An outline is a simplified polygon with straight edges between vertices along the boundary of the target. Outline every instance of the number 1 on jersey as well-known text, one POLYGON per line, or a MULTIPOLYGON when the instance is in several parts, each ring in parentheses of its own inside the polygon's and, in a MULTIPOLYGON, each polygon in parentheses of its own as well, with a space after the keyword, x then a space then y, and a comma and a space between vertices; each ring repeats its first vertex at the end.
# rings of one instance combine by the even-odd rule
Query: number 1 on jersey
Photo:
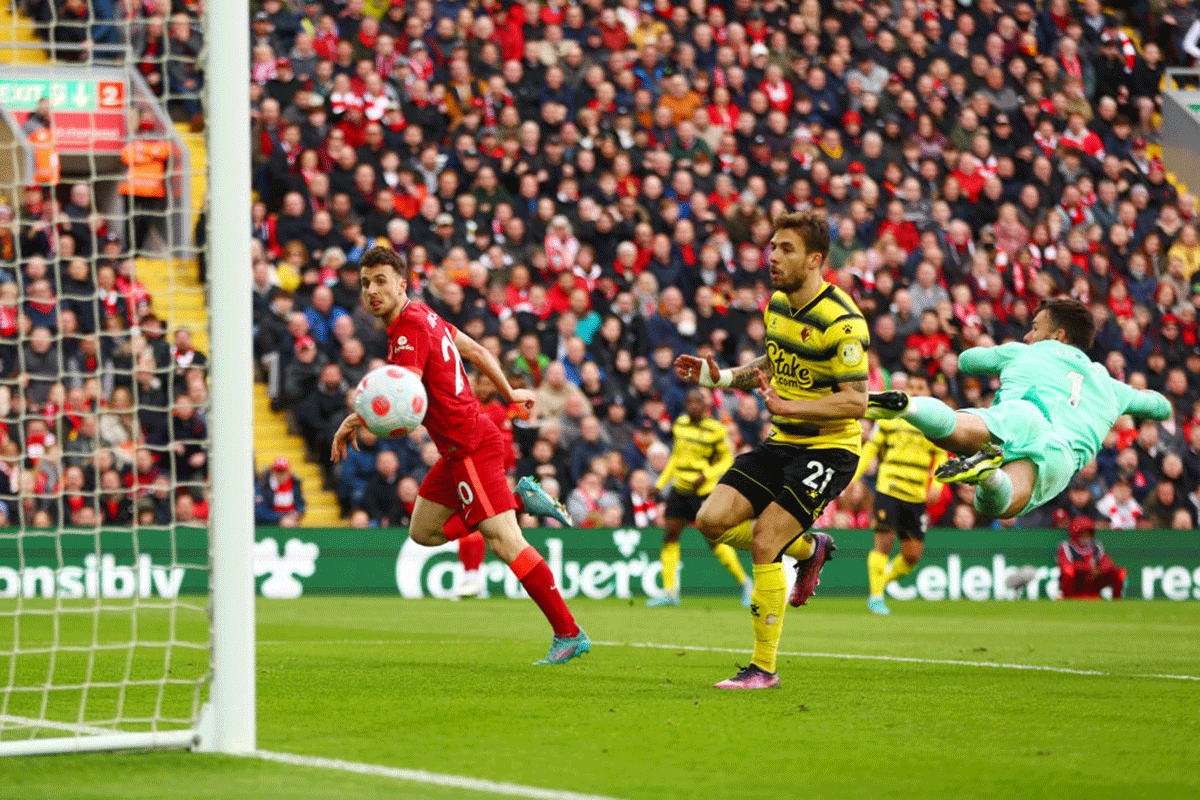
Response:
POLYGON ((1078 407, 1080 403, 1084 380, 1084 375, 1075 371, 1071 371, 1067 373, 1067 378, 1070 384, 1070 393, 1068 401, 1070 406, 1074 408, 1078 407))
POLYGON ((464 366, 462 362, 460 354, 453 342, 448 336, 443 336, 441 341, 443 358, 447 361, 451 361, 452 359, 456 362, 455 391, 456 394, 461 394, 465 385, 466 375, 464 366))

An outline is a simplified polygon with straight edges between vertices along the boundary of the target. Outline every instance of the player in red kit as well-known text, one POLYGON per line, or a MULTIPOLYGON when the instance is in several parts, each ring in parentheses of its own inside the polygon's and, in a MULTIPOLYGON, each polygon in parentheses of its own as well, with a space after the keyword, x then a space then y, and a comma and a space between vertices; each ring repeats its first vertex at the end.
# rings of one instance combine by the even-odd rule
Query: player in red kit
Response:
MULTIPOLYGON (((474 392, 480 403, 481 413, 491 419, 499 431, 503 442, 505 472, 511 471, 517 463, 513 445, 512 418, 513 411, 500 398, 492 381, 486 375, 480 374, 475 377, 474 392)), ((459 540, 458 558, 464 569, 464 577, 454 591, 460 597, 478 597, 483 593, 485 586, 479 571, 486 554, 486 542, 480 532, 474 531, 459 540)))
MULTIPOLYGON (((494 422, 482 413, 465 375, 464 357, 492 381, 503 400, 531 410, 535 396, 531 391, 511 388, 497 360, 486 349, 442 319, 426 305, 407 298, 409 270, 405 259, 389 247, 372 247, 359 260, 362 298, 367 310, 387 324, 389 362, 420 374, 430 403, 423 423, 441 455, 422 483, 409 526, 409 536, 420 545, 437 546, 466 535, 470 529, 478 529, 495 554, 508 565, 551 624, 554 635, 548 654, 538 664, 561 664, 589 651, 591 642, 570 613, 542 556, 525 540, 516 519, 519 500, 531 514, 554 502, 531 481, 522 480, 515 498, 506 483, 504 441, 494 422)), ((349 414, 336 432, 331 452, 335 463, 344 457, 348 440, 357 448, 356 433, 361 422, 356 414, 349 414)))

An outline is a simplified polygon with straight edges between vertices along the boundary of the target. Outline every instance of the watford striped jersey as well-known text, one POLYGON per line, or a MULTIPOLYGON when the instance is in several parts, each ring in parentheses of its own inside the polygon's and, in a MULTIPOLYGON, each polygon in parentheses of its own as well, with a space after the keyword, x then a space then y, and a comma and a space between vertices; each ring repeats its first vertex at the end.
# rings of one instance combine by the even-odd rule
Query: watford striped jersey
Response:
MULTIPOLYGON (((766 329, 766 353, 773 371, 771 383, 783 400, 816 400, 837 391, 840 383, 868 380, 867 352, 869 333, 866 321, 852 299, 840 288, 827 283, 814 299, 801 308, 792 308, 786 294, 778 291, 772 296, 764 313, 766 329)), ((774 415, 768 442, 819 448, 843 448, 858 454, 861 446, 861 429, 857 418, 849 418, 819 422, 802 421, 774 415)))
POLYGON ((901 501, 924 504, 931 481, 930 472, 946 460, 947 453, 932 443, 910 423, 901 419, 884 419, 877 422, 874 432, 864 446, 855 479, 861 476, 874 458, 880 458, 875 490, 901 501))
POLYGON ((683 414, 673 424, 674 445, 668 462, 657 483, 657 488, 662 489, 670 482, 678 490, 684 493, 704 496, 711 493, 724 473, 733 463, 732 451, 725 425, 709 416, 694 424, 688 414, 683 414))

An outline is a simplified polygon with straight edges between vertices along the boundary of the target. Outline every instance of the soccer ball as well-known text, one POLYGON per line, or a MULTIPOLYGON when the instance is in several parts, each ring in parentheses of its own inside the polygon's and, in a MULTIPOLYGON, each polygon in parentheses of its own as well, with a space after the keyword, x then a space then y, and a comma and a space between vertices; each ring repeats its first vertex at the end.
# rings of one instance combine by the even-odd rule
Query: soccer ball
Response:
POLYGON ((391 365, 375 369, 366 375, 359 384, 354 401, 354 408, 364 426, 374 434, 382 438, 398 438, 406 436, 423 421, 427 408, 427 395, 421 380, 416 373, 402 367, 391 365))

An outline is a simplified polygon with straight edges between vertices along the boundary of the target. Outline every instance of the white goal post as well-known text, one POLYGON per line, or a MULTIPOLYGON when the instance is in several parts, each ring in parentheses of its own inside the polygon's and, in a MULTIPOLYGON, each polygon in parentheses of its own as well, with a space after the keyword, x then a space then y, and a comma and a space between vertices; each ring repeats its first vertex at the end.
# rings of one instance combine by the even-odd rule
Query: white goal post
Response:
MULTIPOLYGON (((61 483, 37 487, 34 502, 58 503, 55 525, 32 526, 8 504, 8 528, 0 523, 0 756, 163 748, 242 754, 256 752, 253 416, 250 238, 249 3, 245 0, 208 0, 203 20, 208 213, 206 298, 209 324, 206 449, 209 511, 207 531, 192 527, 184 542, 175 515, 168 524, 144 524, 135 510, 131 524, 114 532, 99 516, 86 528, 68 513, 61 483), (207 594, 187 591, 192 574, 206 575, 207 594), (124 556, 112 555, 114 535, 124 556)), ((22 224, 21 193, 35 167, 34 154, 12 112, 0 105, 0 206, 9 206, 22 224)), ((16 11, 33 3, 13 2, 11 31, 0 31, 0 69, 25 61, 21 79, 0 77, 7 90, 38 88, 36 59, 24 56, 53 46, 30 40, 16 11)), ((97 73, 114 67, 92 48, 75 48, 84 54, 73 75, 44 66, 60 88, 53 103, 82 108, 97 73)), ((187 220, 191 202, 187 189, 159 213, 167 250, 149 268, 177 274, 176 256, 191 257, 190 232, 172 222, 172 203, 186 203, 177 219, 187 220)), ((114 186, 125 174, 113 155, 107 161, 76 151, 75 164, 87 163, 93 182, 114 186)), ((9 409, 0 398, 0 417, 23 431, 35 415, 22 405, 9 409)), ((125 220, 116 200, 95 211, 110 226, 124 232, 125 220)), ((19 254, 15 266, 20 303, 41 299, 29 294, 19 254)), ((20 434, 18 473, 30 471, 25 433, 20 434)), ((50 347, 63 359, 68 332, 58 329, 50 347)), ((181 445, 172 432, 159 455, 175 463, 170 448, 181 445)), ((165 94, 154 114, 170 130, 165 94)), ((63 275, 52 272, 54 296, 62 299, 63 275)), ((31 336, 18 331, 14 348, 22 354, 31 336)), ((203 496, 204 481, 179 485, 203 496)), ((125 99, 142 79, 131 71, 125 99)), ((98 481, 89 490, 98 509, 101 497, 98 481)), ((95 31, 98 20, 91 14, 82 29, 95 31)), ((163 408, 170 429, 174 397, 163 408)), ((96 278, 98 255, 90 255, 91 277, 96 278)), ((135 319, 128 338, 140 338, 135 319)), ((177 150, 176 166, 189 163, 177 150)), ((128 125, 127 135, 136 135, 136 122, 128 125)), ((0 256, 5 227, 0 219, 0 256)), ((177 498, 172 477, 170 503, 177 498)), ((174 309, 174 296, 161 299, 174 309)), ((47 455, 56 443, 45 440, 47 455)))

